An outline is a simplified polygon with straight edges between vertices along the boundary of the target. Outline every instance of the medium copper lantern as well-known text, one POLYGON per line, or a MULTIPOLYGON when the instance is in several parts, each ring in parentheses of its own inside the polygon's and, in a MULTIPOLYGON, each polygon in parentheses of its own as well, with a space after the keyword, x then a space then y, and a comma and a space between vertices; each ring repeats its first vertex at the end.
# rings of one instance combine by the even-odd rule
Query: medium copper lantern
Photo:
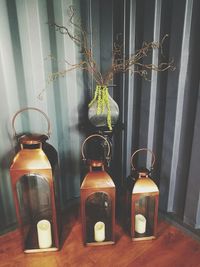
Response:
POLYGON ((127 198, 131 201, 128 201, 130 216, 130 229, 132 240, 136 241, 139 240, 147 240, 156 238, 156 233, 158 213, 158 205, 159 191, 157 186, 151 178, 149 173, 152 171, 155 160, 155 156, 152 151, 145 148, 143 148, 134 152, 131 158, 132 169, 134 173, 131 177, 132 183, 132 189, 130 193, 130 187, 127 194, 131 194, 127 198), (152 155, 151 169, 141 168, 135 168, 133 161, 134 158, 137 153, 143 151, 150 152, 152 155))
POLYGON ((15 205, 17 218, 24 242, 24 252, 29 253, 34 252, 55 251, 59 249, 59 226, 58 211, 59 207, 58 202, 58 187, 56 187, 56 181, 58 170, 58 163, 57 152, 51 145, 46 142, 50 135, 50 123, 48 117, 40 110, 36 108, 26 108, 17 112, 14 116, 12 122, 14 133, 18 140, 19 149, 13 160, 10 170, 11 179, 15 205), (15 129, 15 120, 18 114, 28 110, 32 110, 37 111, 43 114, 47 120, 48 124, 48 134, 25 134, 17 136, 15 129))
MULTIPOLYGON (((87 162, 89 166, 89 171, 84 178, 81 187, 81 213, 83 236, 83 241, 85 245, 94 245, 92 246, 114 244, 115 240, 114 231, 115 233, 115 187, 114 183, 109 175, 105 170, 106 165, 104 160, 88 160, 87 162)), ((84 146, 87 141, 92 138, 101 138, 107 145, 107 159, 110 155, 110 145, 106 138, 99 134, 95 134, 86 138, 82 145, 82 156, 85 161, 84 146)))

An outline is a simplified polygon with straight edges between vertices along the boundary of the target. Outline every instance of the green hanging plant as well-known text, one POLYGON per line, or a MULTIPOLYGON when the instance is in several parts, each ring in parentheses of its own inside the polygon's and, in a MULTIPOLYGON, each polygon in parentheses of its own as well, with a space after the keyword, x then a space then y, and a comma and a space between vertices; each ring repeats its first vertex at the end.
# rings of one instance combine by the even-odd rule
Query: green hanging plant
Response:
POLYGON ((99 115, 103 113, 106 107, 107 109, 107 125, 110 131, 112 131, 112 123, 111 114, 110 103, 109 99, 108 86, 104 85, 96 85, 95 94, 94 92, 94 97, 88 105, 88 107, 91 107, 94 102, 97 101, 97 107, 96 114, 99 115))

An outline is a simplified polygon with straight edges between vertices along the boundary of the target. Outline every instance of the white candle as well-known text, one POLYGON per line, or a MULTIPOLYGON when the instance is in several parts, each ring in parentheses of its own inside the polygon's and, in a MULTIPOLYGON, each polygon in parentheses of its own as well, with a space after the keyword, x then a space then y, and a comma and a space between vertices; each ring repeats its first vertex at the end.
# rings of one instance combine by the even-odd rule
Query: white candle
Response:
POLYGON ((141 234, 145 233, 146 229, 146 219, 142 214, 138 214, 136 215, 135 216, 135 231, 140 234, 141 234))
POLYGON ((94 238, 96 242, 103 242, 105 239, 105 224, 102 222, 101 221, 97 222, 94 226, 94 238))
POLYGON ((37 230, 38 238, 39 248, 48 248, 52 246, 52 240, 51 229, 51 225, 49 221, 47 220, 42 220, 37 223, 37 230))

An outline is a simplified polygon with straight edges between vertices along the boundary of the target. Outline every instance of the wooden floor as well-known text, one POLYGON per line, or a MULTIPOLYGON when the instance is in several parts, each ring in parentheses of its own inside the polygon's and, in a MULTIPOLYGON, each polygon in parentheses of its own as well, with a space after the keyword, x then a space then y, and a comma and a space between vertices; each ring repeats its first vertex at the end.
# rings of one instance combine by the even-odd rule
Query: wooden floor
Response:
POLYGON ((92 266, 101 267, 122 267, 130 266, 137 267, 200 267, 200 243, 192 239, 174 227, 163 221, 159 221, 158 236, 156 240, 150 241, 132 242, 119 225, 116 228, 116 240, 117 238, 116 245, 95 247, 84 247, 82 243, 80 218, 77 212, 66 221, 63 235, 62 236, 64 241, 61 250, 58 252, 30 254, 24 254, 21 250, 21 243, 19 233, 18 231, 12 232, 6 235, 0 237, 0 266, 7 267, 88 267, 92 266))

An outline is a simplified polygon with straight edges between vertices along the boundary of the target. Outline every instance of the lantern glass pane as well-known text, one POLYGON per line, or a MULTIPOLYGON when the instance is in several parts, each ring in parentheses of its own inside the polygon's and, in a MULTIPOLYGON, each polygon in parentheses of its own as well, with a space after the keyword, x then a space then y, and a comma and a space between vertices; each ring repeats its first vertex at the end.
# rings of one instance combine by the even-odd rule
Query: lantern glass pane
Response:
POLYGON ((86 217, 86 242, 88 243, 95 242, 99 242, 110 241, 112 238, 112 204, 111 199, 109 195, 103 192, 97 192, 92 194, 87 198, 86 203, 85 211, 86 217), (105 227, 100 227, 99 232, 100 237, 97 236, 98 234, 98 226, 95 230, 95 224, 102 221, 105 227), (97 235, 95 236, 95 232, 96 231, 97 235))
POLYGON ((135 219, 135 237, 137 238, 144 237, 153 236, 154 232, 154 224, 155 204, 155 196, 147 195, 141 195, 138 200, 135 201, 135 215, 134 213, 135 219))
POLYGON ((25 246, 25 249, 39 249, 38 239, 37 228, 37 223, 42 220, 48 220, 52 226, 52 217, 51 196, 49 184, 45 178, 39 175, 35 174, 28 174, 30 175, 25 175, 20 178, 16 186, 19 206, 19 210, 22 223, 25 246))

